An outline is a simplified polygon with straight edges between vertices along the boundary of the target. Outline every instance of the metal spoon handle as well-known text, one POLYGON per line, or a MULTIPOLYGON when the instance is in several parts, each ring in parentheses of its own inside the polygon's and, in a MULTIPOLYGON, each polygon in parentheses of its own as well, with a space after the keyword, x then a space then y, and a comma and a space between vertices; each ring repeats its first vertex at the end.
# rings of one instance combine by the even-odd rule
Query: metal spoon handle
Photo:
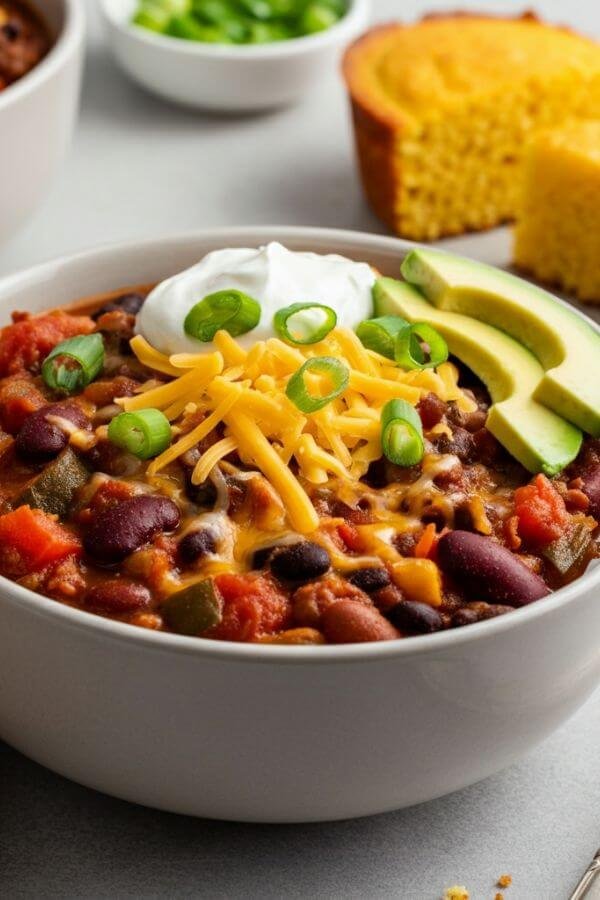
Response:
POLYGON ((583 900, 586 896, 589 889, 595 881, 600 872, 600 849, 596 851, 594 858, 585 872, 568 900, 583 900))

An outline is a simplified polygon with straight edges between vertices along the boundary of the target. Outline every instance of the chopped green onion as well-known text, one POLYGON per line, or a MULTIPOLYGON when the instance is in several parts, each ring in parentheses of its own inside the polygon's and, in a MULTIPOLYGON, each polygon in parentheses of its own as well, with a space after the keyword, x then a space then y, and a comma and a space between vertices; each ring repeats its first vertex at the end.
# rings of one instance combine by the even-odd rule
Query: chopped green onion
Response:
POLYGON ((406 326, 397 333, 395 351, 395 359, 397 364, 406 370, 431 368, 435 367, 446 361, 448 357, 448 348, 446 342, 436 329, 425 322, 418 322, 406 326))
POLYGON ((299 302, 277 311, 274 317, 274 327, 279 336, 290 343, 298 345, 306 345, 316 343, 324 339, 337 324, 337 315, 333 309, 325 305, 307 302, 299 302))
POLYGON ((150 408, 130 413, 124 412, 115 417, 110 423, 108 429, 108 437, 111 442, 141 459, 150 459, 160 454, 170 445, 172 437, 171 427, 169 422, 162 412, 156 409, 150 408))
POLYGON ((381 422, 382 429, 381 438, 383 452, 387 459, 399 466, 408 467, 416 464, 423 458, 424 446, 422 424, 418 413, 414 407, 404 400, 392 400, 387 402, 382 411, 381 422))
POLYGON ((339 17, 334 10, 323 4, 317 3, 313 3, 306 7, 301 19, 301 28, 305 34, 313 34, 328 29, 338 21, 339 17))
POLYGON ((93 381, 103 368, 104 362, 104 343, 101 334, 94 333, 87 335, 74 337, 59 343, 45 359, 42 366, 42 377, 48 387, 66 394, 71 394, 81 390, 93 381))
POLYGON ((237 289, 229 289, 216 292, 207 296, 193 307, 186 317, 184 324, 184 331, 191 337, 204 342, 211 342, 217 332, 222 329, 228 331, 234 337, 244 334, 257 326, 261 316, 261 308, 259 302, 237 289))
POLYGON ((159 33, 163 33, 169 25, 171 15, 170 11, 158 5, 148 3, 141 6, 132 19, 132 23, 145 29, 159 33))
POLYGON ((390 359, 395 359, 395 342, 398 332, 409 324, 401 316, 388 315, 381 317, 365 320, 356 328, 356 334, 366 348, 376 352, 390 359))
POLYGON ((347 367, 338 360, 332 357, 315 357, 306 361, 289 379, 286 390, 286 395, 302 412, 313 413, 323 408, 330 402, 341 394, 347 388, 349 380, 349 372, 347 367), (312 374, 329 377, 332 387, 329 393, 321 395, 312 394, 307 387, 305 377, 312 374))

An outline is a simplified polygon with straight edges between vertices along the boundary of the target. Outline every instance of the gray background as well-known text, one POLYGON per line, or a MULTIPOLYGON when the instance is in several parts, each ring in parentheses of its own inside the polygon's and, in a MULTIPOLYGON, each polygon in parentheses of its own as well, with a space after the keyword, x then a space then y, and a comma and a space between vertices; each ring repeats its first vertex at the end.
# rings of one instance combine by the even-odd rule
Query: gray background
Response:
MULTIPOLYGON (((7 897, 37 897, 390 898, 437 900, 449 884, 466 883, 475 898, 494 898, 494 880, 503 872, 513 873, 514 886, 505 892, 506 900, 564 900, 600 842, 598 742, 600 738, 600 697, 598 693, 572 721, 519 765, 479 785, 427 805, 371 819, 324 825, 292 826, 253 826, 190 820, 135 807, 86 790, 45 771, 0 743, 0 894, 7 897)), ((218 224, 287 223, 383 231, 364 205, 354 172, 346 106, 340 82, 334 78, 297 108, 252 118, 205 117, 166 105, 135 87, 114 68, 102 41, 93 0, 85 0, 89 10, 89 49, 80 126, 70 161, 44 207, 26 229, 0 252, 0 274, 95 243, 164 234, 218 224)), ((538 0, 538 12, 600 37, 599 0, 538 0)), ((374 18, 412 17, 427 10, 471 6, 487 11, 520 10, 523 3, 374 1, 374 18)), ((449 247, 503 266, 510 260, 510 237, 506 230, 446 242, 449 247)))

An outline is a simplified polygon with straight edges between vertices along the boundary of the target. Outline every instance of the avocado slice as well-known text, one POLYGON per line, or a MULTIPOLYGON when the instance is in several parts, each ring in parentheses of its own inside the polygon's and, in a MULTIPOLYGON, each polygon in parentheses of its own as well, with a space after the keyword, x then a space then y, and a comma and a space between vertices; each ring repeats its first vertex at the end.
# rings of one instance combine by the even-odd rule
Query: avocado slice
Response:
POLYGON ((470 316, 503 330, 527 347, 537 358, 545 371, 534 394, 535 399, 569 421, 596 437, 600 436, 600 335, 581 318, 560 303, 547 292, 517 277, 484 264, 436 250, 426 248, 410 251, 401 267, 402 276, 410 283, 419 287, 429 301, 438 308, 470 316))
POLYGON ((507 334, 478 320, 432 307, 412 285, 389 278, 380 278, 373 288, 375 315, 399 315, 410 321, 424 321, 430 323, 443 335, 451 352, 477 375, 486 385, 493 401, 489 411, 486 426, 509 453, 532 473, 543 472, 550 476, 558 473, 578 455, 582 441, 582 434, 578 429, 534 399, 534 394, 544 373, 540 364, 530 352, 507 334))

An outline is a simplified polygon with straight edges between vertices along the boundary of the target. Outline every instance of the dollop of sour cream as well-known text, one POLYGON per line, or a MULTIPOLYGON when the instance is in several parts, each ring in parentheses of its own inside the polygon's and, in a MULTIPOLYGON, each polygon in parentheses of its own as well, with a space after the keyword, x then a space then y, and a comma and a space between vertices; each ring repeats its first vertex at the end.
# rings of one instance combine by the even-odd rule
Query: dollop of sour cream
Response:
POLYGON ((373 316, 372 288, 376 276, 368 264, 355 262, 338 255, 321 255, 309 252, 293 252, 275 241, 257 249, 231 248, 214 251, 190 268, 162 282, 150 293, 137 317, 137 331, 156 349, 167 355, 185 352, 198 353, 210 348, 211 344, 194 339, 184 332, 184 322, 189 311, 207 295, 226 289, 237 289, 259 301, 262 310, 259 325, 236 339, 245 347, 274 336, 273 317, 278 310, 297 302, 311 302, 323 304, 336 311, 338 325, 354 329, 362 321, 373 316))

